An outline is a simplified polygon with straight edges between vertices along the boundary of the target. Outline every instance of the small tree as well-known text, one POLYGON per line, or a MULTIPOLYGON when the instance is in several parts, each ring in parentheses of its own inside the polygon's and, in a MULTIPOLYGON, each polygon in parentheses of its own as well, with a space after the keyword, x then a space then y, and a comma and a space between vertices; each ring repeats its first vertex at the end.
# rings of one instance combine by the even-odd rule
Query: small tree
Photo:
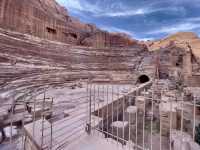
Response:
POLYGON ((200 146, 200 123, 196 128, 195 140, 200 146))

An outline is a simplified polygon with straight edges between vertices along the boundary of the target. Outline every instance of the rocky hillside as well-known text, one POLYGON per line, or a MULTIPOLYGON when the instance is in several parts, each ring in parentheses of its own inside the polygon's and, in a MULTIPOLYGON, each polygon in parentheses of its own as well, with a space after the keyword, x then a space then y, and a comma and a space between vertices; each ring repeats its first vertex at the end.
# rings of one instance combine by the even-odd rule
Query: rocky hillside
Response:
POLYGON ((172 42, 179 47, 183 48, 188 49, 188 44, 191 47, 192 51, 192 52, 196 57, 200 58, 200 39, 195 33, 189 32, 178 32, 178 33, 171 35, 161 40, 153 41, 146 42, 149 48, 149 50, 153 51, 155 50, 159 50, 160 48, 164 48, 170 45, 172 42))

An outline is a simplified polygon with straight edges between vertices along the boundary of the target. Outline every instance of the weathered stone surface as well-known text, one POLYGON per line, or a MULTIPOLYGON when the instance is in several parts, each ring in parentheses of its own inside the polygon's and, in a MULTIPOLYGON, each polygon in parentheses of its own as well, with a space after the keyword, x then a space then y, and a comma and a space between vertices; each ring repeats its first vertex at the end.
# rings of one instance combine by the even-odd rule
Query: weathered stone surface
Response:
MULTIPOLYGON (((82 44, 85 45, 89 46, 92 45, 94 47, 105 47, 103 46, 108 47, 129 47, 131 46, 138 45, 138 42, 135 40, 131 40, 131 38, 126 35, 118 33, 110 33, 102 31, 98 31, 94 33, 90 36, 86 38, 82 41, 82 44)), ((146 46, 142 45, 140 46, 144 46, 144 47, 146 46)))
POLYGON ((190 33, 181 35, 177 34, 163 40, 149 43, 139 43, 135 40, 131 40, 126 34, 109 33, 96 28, 94 25, 84 24, 77 20, 69 16, 67 11, 61 7, 53 0, 1 0, 0 3, 0 101, 16 100, 28 98, 27 94, 36 94, 50 87, 58 87, 71 86, 75 80, 87 80, 92 79, 95 81, 121 81, 126 80, 135 82, 138 76, 142 75, 146 75, 150 77, 155 77, 158 72, 160 79, 174 79, 174 81, 181 81, 191 86, 200 86, 200 64, 197 58, 199 52, 198 45, 198 41, 197 37, 190 33), (190 46, 197 41, 197 47, 190 46), (191 39, 191 43, 185 42, 191 39), (147 51, 147 45, 151 51, 147 51), (158 52, 152 51, 158 48, 158 52))
POLYGON ((76 46, 46 40, 10 31, 0 30, 0 44, 1 48, 0 53, 0 79, 1 87, 0 92, 1 100, 6 101, 13 98, 18 99, 27 98, 26 93, 31 93, 35 94, 49 87, 64 86, 70 86, 75 80, 101 79, 101 80, 108 79, 111 81, 130 80, 134 80, 135 76, 131 72, 135 70, 140 63, 140 60, 149 53, 144 47, 137 46, 130 48, 92 48, 76 46), (23 91, 26 94, 22 94, 23 91))
POLYGON ((178 47, 182 48, 186 50, 188 49, 188 43, 191 46, 192 52, 195 56, 200 58, 200 39, 195 33, 189 32, 178 32, 178 33, 171 35, 163 39, 155 41, 150 41, 146 42, 146 43, 151 51, 158 50, 162 48, 168 47, 172 42, 178 47))
POLYGON ((111 34, 107 32, 102 31, 94 25, 81 23, 80 21, 74 18, 69 16, 67 10, 60 6, 53 0, 0 0, 0 27, 6 29, 19 32, 28 34, 42 38, 51 40, 56 41, 78 45, 105 47, 122 46, 132 46, 138 43, 130 38, 124 36, 120 34, 111 34))
POLYGON ((197 87, 200 86, 200 81, 199 83, 200 75, 200 39, 196 34, 189 32, 180 32, 163 39, 156 41, 150 41, 146 42, 146 44, 149 50, 154 52, 157 63, 159 77, 163 79, 173 78, 176 82, 182 85, 193 86, 197 87))

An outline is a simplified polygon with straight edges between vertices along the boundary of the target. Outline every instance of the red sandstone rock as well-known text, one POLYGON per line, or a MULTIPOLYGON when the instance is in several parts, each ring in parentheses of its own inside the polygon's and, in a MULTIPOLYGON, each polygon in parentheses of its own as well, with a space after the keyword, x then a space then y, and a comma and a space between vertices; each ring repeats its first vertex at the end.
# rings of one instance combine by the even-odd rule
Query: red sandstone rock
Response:
POLYGON ((174 34, 167 37, 163 39, 155 41, 150 41, 146 43, 151 51, 158 50, 161 48, 164 48, 168 46, 173 43, 176 46, 182 48, 186 50, 188 49, 188 45, 192 46, 191 47, 192 52, 196 57, 200 58, 200 39, 195 33, 189 32, 181 32, 174 34))
POLYGON ((95 46, 101 47, 126 46, 131 46, 137 44, 137 42, 126 36, 119 34, 111 34, 107 32, 102 31, 95 26, 90 24, 85 24, 74 18, 69 16, 67 10, 60 6, 53 0, 0 0, 0 27, 6 29, 19 32, 28 34, 42 38, 76 45, 95 46))

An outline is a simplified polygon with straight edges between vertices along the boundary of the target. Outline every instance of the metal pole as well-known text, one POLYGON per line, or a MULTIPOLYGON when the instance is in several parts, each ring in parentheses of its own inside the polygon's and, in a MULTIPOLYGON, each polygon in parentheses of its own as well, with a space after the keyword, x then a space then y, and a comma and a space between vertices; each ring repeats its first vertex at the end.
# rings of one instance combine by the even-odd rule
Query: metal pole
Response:
POLYGON ((89 101, 89 129, 88 133, 91 134, 91 129, 92 117, 91 119, 92 111, 92 90, 91 92, 92 88, 91 90, 92 86, 91 84, 90 88, 90 92, 89 101))
MULTIPOLYGON (((51 145, 50 149, 52 149, 53 145, 53 123, 51 121, 51 145)), ((53 112, 53 101, 54 101, 52 97, 51 108, 52 114, 53 112)))
POLYGON ((153 139, 152 141, 153 135, 153 126, 154 112, 154 107, 153 109, 154 105, 154 88, 152 91, 152 100, 151 98, 152 102, 151 101, 152 110, 151 108, 152 113, 151 116, 152 114, 151 119, 151 146, 150 150, 153 150, 153 139))
MULTIPOLYGON (((160 112, 160 150, 162 150, 162 114, 160 110, 159 114, 160 112)), ((163 94, 161 90, 161 96, 162 98, 162 94, 163 94)), ((161 102, 162 104, 162 101, 161 102)))
MULTIPOLYGON (((98 92, 97 90, 98 94, 98 107, 97 105, 98 109, 98 125, 97 129, 100 131, 100 120, 99 122, 100 114, 100 109, 99 111, 100 105, 99 107, 100 99, 99 88, 99 84, 98 86, 98 92)), ((98 133, 99 133, 99 132, 98 131, 98 133)))
MULTIPOLYGON (((119 121, 119 111, 118 113, 119 109, 119 101, 118 103, 120 95, 119 94, 119 87, 117 85, 117 121, 119 121)), ((117 147, 119 143, 119 128, 117 126, 117 147)))
POLYGON ((124 117, 125 117, 124 113, 125 109, 124 111, 125 107, 125 95, 123 95, 122 102, 122 109, 123 113, 122 111, 123 119, 123 142, 122 146, 126 143, 124 142, 125 138, 125 134, 124 131, 125 125, 124 124, 125 120, 124 117))
MULTIPOLYGON (((129 150, 130 150, 131 142, 130 143, 131 139, 131 122, 130 117, 131 119, 130 113, 129 111, 128 115, 128 119, 129 127, 129 131, 128 131, 129 133, 128 137, 129 135, 128 139, 129 145, 129 150)), ((130 98, 130 96, 128 96, 128 101, 130 98)), ((129 106, 131 106, 131 102, 130 101, 129 106)))
MULTIPOLYGON (((138 125, 138 111, 136 111, 136 123, 135 132, 136 136, 135 134, 136 137, 135 142, 136 146, 136 150, 138 149, 138 143, 137 145, 138 137, 138 129, 137 131, 138 125)), ((136 94, 135 104, 136 102, 137 104, 136 100, 137 102, 138 91, 137 89, 136 94)))
POLYGON ((11 116, 10 114, 11 118, 11 122, 10 135, 10 144, 12 144, 12 133, 13 119, 14 108, 15 106, 14 107, 15 103, 15 98, 13 98, 13 102, 11 106, 11 116))
MULTIPOLYGON (((25 145, 24 141, 25 142, 23 139, 23 136, 26 136, 24 135, 25 131, 24 126, 25 125, 24 121, 26 109, 26 104, 25 99, 23 103, 24 107, 23 117, 22 124, 22 129, 23 133, 21 134, 23 134, 22 139, 22 145, 25 145)), ((25 150, 25 147, 23 147, 24 149, 25 150)))
MULTIPOLYGON (((109 132, 108 129, 109 131, 109 126, 108 122, 109 118, 109 109, 108 105, 109 95, 109 85, 107 85, 107 87, 106 94, 107 92, 106 96, 107 95, 106 99, 107 103, 107 119, 106 117, 107 125, 107 132, 109 132)), ((108 140, 108 134, 106 136, 107 138, 107 142, 108 140)))
POLYGON ((35 139, 35 127, 36 113, 36 98, 34 98, 34 110, 33 114, 34 112, 33 117, 33 139, 35 139))
POLYGON ((44 136, 44 113, 45 107, 44 109, 45 105, 45 102, 46 96, 44 91, 43 105, 42 108, 42 115, 41 113, 42 121, 42 134, 41 145, 41 149, 42 149, 44 142, 44 138, 43 140, 44 136))
MULTIPOLYGON (((91 124, 92 120, 91 117, 92 113, 91 115, 92 107, 92 100, 91 93, 92 95, 91 87, 92 87, 89 81, 90 86, 89 84, 89 118, 86 128, 86 131, 90 136, 91 132, 91 124)), ((88 91, 88 85, 87 87, 87 91, 88 91)), ((88 92, 87 92, 87 93, 88 93, 88 92)))
POLYGON ((180 149, 182 150, 183 136, 183 127, 184 117, 183 119, 184 115, 184 106, 183 95, 181 95, 181 100, 182 98, 181 103, 181 107, 182 105, 181 110, 181 144, 180 149))
POLYGON ((172 108, 173 110, 172 103, 172 99, 170 102, 170 143, 169 147, 170 145, 170 150, 172 149, 172 144, 171 146, 172 142, 172 120, 173 122, 172 117, 172 108))
MULTIPOLYGON (((94 92, 93 96, 93 100, 92 98, 91 103, 93 102, 93 108, 94 106, 93 112, 95 112, 96 108, 96 85, 94 83, 93 88, 93 94, 94 92)), ((96 121, 94 117, 93 122, 93 127, 94 129, 96 125, 96 121)), ((94 133, 94 132, 93 131, 93 133, 94 133)))
POLYGON ((144 106, 143 119, 143 149, 145 149, 145 120, 146 106, 146 98, 145 96, 144 102, 144 106))
POLYGON ((196 119, 196 97, 194 97, 194 101, 193 104, 194 102, 193 115, 193 139, 195 142, 195 133, 196 119))
MULTIPOLYGON (((111 94, 112 98, 111 97, 112 101, 112 124, 114 121, 114 115, 113 117, 114 111, 114 106, 113 101, 114 97, 113 84, 112 85, 112 92, 111 90, 112 96, 111 94)), ((113 131, 113 126, 111 126, 111 130, 112 136, 114 134, 113 131)))

